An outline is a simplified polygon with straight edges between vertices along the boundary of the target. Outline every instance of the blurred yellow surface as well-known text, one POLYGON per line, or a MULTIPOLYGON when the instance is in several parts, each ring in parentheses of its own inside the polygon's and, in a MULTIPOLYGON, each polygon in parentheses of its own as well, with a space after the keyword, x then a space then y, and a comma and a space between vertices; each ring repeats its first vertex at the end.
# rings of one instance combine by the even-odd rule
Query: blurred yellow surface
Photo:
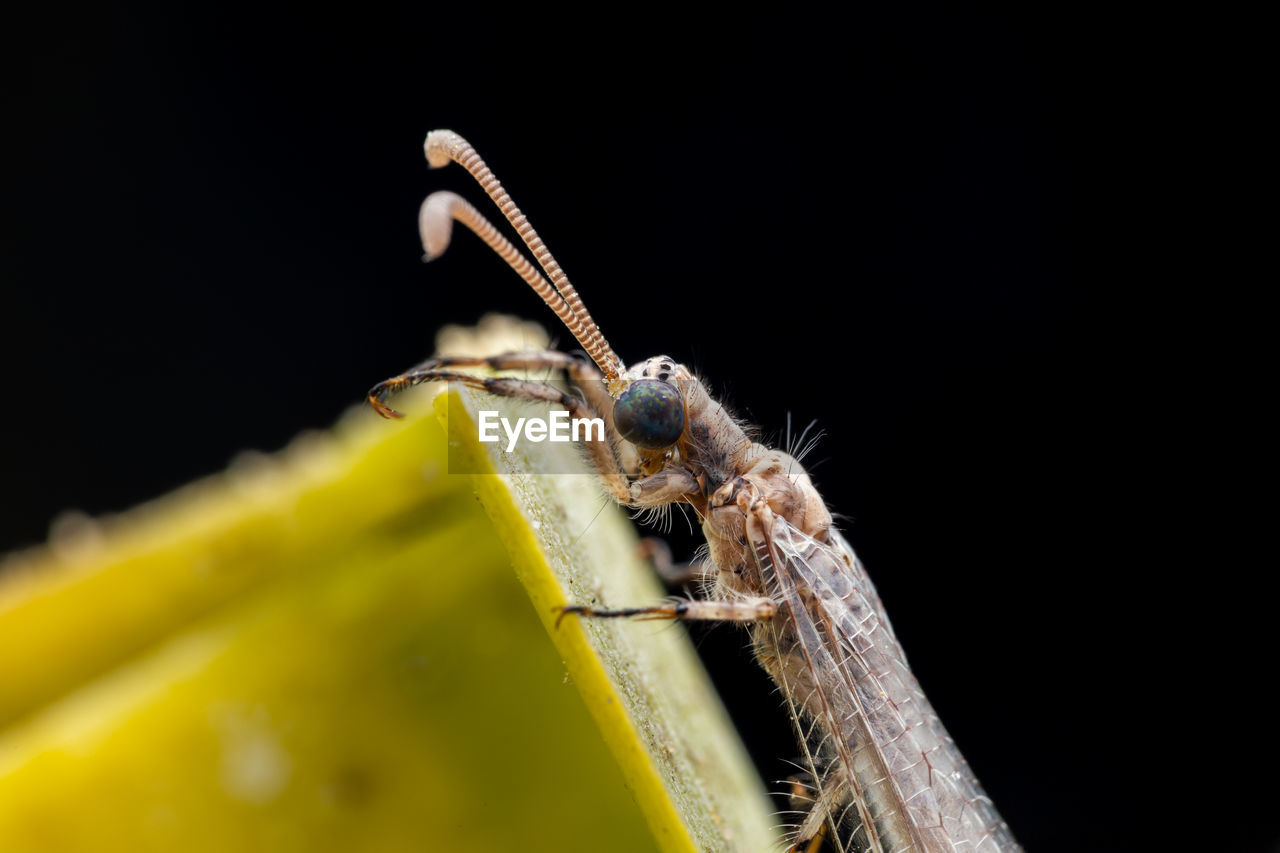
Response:
MULTIPOLYGON (((59 851, 625 851, 770 850, 779 846, 768 801, 682 629, 653 622, 555 619, 554 607, 572 600, 641 603, 663 594, 635 553, 636 534, 571 448, 559 444, 560 458, 499 454, 475 441, 473 411, 484 398, 431 390, 402 397, 407 420, 384 422, 366 408, 351 412, 330 431, 302 436, 277 455, 245 454, 227 471, 112 519, 71 518, 56 524, 49 545, 0 561, 0 853, 59 851), (469 470, 498 471, 474 477, 448 473, 450 461, 463 458, 469 470), (544 477, 537 466, 580 473, 544 477)), ((501 336, 528 344, 541 330, 490 317, 477 333, 446 328, 440 345, 502 352, 501 336)))
POLYGON ((444 474, 445 438, 427 403, 416 419, 394 425, 360 413, 329 435, 304 438, 277 457, 246 460, 229 472, 101 525, 84 522, 47 549, 11 558, 0 575, 0 833, 0 851, 117 850, 653 850, 653 837, 561 662, 466 478, 444 474))

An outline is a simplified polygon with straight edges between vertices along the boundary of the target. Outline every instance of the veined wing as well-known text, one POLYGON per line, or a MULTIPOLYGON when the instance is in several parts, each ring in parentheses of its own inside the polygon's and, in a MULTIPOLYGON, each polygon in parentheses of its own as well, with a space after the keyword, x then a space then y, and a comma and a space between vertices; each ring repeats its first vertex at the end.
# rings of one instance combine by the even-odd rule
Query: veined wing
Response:
POLYGON ((834 531, 830 543, 822 543, 798 531, 783 518, 768 512, 749 531, 770 595, 782 605, 771 627, 778 662, 775 676, 796 713, 801 735, 815 722, 822 732, 812 770, 821 783, 816 807, 858 827, 851 837, 852 848, 880 853, 952 851, 990 853, 1021 850, 939 720, 911 672, 875 590, 849 545, 834 531))

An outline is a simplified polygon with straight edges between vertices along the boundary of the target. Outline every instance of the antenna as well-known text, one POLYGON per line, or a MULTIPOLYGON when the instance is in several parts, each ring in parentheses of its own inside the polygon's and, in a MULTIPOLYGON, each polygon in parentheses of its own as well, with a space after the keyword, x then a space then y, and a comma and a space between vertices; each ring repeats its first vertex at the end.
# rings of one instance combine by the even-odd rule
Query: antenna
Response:
POLYGON ((449 244, 454 219, 474 232, 519 274, 557 315, 605 375, 613 396, 620 392, 626 368, 602 334, 573 286, 544 243, 485 163, 465 139, 450 130, 436 130, 428 133, 424 146, 427 161, 434 169, 455 161, 473 176, 498 207, 532 253, 547 277, 543 276, 513 244, 472 205, 454 193, 441 191, 431 194, 424 202, 420 212, 420 229, 427 260, 431 260, 443 253, 449 244))

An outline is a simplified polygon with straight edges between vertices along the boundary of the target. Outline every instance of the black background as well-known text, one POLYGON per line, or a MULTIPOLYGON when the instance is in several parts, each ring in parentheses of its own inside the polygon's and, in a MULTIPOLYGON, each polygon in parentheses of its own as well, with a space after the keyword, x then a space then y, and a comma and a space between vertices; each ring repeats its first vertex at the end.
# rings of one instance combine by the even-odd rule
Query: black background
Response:
MULTIPOLYGON (((927 693, 1019 838, 1032 850, 1145 848, 1155 823, 1177 823, 1177 803, 1158 819, 1144 809, 1158 775, 1131 750, 1160 750, 1159 706, 1145 693, 1141 548, 1125 540, 1114 350, 1086 224, 1107 201, 1086 196, 1093 160, 1083 105, 1095 92, 1090 47, 1059 21, 992 12, 853 13, 850 19, 693 18, 638 6, 624 23, 456 14, 442 8, 365 14, 257 9, 253 14, 81 10, 24 32, 17 87, 6 94, 7 155, 0 294, 7 393, 0 456, 6 494, 0 550, 39 542, 58 511, 115 512, 221 468, 240 449, 278 449, 302 429, 326 426, 372 384, 430 353, 435 328, 498 310, 554 323, 554 317, 480 243, 463 235, 443 259, 424 268, 416 232, 416 207, 429 191, 446 187, 482 199, 459 168, 428 172, 420 148, 427 129, 449 126, 474 143, 554 250, 617 351, 629 361, 664 352, 696 368, 738 413, 778 437, 787 417, 825 430, 813 475, 875 579, 927 693)), ((731 629, 695 631, 768 778, 794 750, 771 688, 731 629)), ((1250 825, 1244 808, 1213 849, 1236 849, 1273 833, 1250 825)))

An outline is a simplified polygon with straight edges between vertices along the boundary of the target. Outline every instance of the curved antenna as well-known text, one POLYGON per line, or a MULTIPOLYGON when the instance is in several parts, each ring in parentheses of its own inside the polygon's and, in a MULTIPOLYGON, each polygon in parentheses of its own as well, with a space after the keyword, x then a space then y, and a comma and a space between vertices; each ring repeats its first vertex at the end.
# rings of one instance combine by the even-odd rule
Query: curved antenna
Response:
POLYGON ((549 283, 508 240, 471 205, 454 194, 435 193, 424 202, 420 216, 420 227, 428 260, 438 255, 448 246, 451 219, 457 219, 473 231, 502 257, 544 299, 607 377, 612 394, 618 392, 626 367, 607 342, 576 291, 541 239, 484 162, 466 140, 450 130, 434 130, 427 135, 423 150, 431 167, 437 168, 455 161, 472 175, 503 213, 547 274, 549 283))
POLYGON ((557 315, 569 330, 581 341, 589 335, 578 316, 574 314, 559 292, 513 244, 469 202, 451 191, 438 191, 428 196, 420 208, 419 224, 426 261, 434 260, 443 254, 451 241, 453 220, 457 220, 470 229, 524 279, 557 315))

